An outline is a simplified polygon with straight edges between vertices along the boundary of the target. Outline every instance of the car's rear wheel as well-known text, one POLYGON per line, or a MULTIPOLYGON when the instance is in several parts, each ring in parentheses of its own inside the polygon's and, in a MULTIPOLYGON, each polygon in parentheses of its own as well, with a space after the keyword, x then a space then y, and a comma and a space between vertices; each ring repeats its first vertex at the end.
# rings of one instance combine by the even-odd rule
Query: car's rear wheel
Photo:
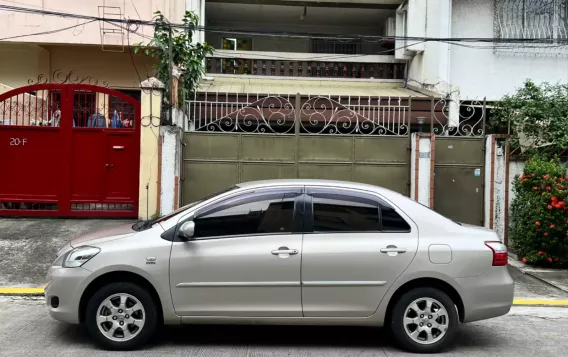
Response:
POLYGON ((85 323, 90 334, 101 347, 112 350, 129 350, 138 348, 147 342, 153 335, 157 327, 158 319, 156 304, 149 293, 137 285, 126 282, 117 282, 102 287, 92 296, 87 305, 85 323))
POLYGON ((434 353, 445 349, 453 338, 459 323, 457 311, 454 302, 443 292, 434 288, 415 288, 402 295, 392 310, 390 325, 392 334, 398 344, 403 348, 416 353, 434 353))

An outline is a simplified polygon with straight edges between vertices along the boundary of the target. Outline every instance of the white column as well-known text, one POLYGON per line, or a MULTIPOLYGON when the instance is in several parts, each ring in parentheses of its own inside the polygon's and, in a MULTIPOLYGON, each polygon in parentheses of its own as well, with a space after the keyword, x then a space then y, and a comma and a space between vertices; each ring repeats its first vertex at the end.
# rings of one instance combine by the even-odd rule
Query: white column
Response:
POLYGON ((174 211, 176 202, 180 202, 176 198, 176 194, 179 198, 179 191, 176 189, 179 177, 180 142, 182 133, 182 130, 176 126, 164 126, 160 128, 160 138, 162 141, 162 148, 160 200, 161 205, 160 210, 161 215, 165 215, 174 211))
POLYGON ((431 179, 431 140, 430 136, 420 136, 414 132, 411 139, 411 198, 426 206, 430 207, 431 179))

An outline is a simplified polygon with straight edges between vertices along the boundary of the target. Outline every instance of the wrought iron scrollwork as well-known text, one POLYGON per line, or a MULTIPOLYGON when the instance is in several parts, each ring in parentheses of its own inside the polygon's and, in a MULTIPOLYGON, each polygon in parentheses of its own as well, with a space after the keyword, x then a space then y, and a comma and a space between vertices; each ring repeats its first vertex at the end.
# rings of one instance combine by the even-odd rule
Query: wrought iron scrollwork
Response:
POLYGON ((356 104, 343 104, 336 100, 328 97, 314 97, 309 99, 301 107, 301 126, 307 132, 313 134, 350 134, 373 135, 389 135, 404 136, 408 134, 408 107, 401 104, 401 98, 378 98, 377 105, 371 105, 371 98, 364 99, 363 103, 367 100, 368 104, 361 104, 360 97, 356 104), (382 101, 386 101, 386 105, 381 105, 382 101))
POLYGON ((37 79, 29 79, 27 83, 31 85, 52 83, 55 84, 86 84, 108 88, 109 84, 105 81, 100 81, 96 78, 92 76, 81 76, 73 71, 65 72, 61 69, 57 69, 49 76, 42 74, 38 75, 37 79))
POLYGON ((193 101, 190 105, 189 109, 190 125, 195 125, 194 130, 200 131, 209 131, 232 132, 240 131, 252 133, 272 133, 285 134, 293 132, 295 114, 293 105, 288 98, 280 96, 269 96, 256 100, 250 103, 224 102, 193 101))
POLYGON ((486 109, 483 100, 461 101, 453 101, 447 98, 441 98, 435 104, 434 108, 441 108, 441 111, 434 111, 433 118, 433 131, 435 135, 454 136, 459 136, 482 137, 484 134, 484 120, 486 113, 486 109), (450 106, 454 106, 455 115, 451 116, 450 106))

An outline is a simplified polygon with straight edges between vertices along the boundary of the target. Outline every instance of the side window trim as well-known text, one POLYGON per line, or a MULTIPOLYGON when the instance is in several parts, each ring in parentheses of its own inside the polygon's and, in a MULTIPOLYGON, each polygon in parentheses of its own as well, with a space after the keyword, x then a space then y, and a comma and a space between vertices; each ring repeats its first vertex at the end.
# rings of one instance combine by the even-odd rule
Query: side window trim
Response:
MULTIPOLYGON (((189 219, 194 219, 206 213, 211 213, 216 207, 226 207, 228 202, 234 202, 247 196, 255 197, 281 194, 285 197, 289 195, 295 195, 294 201, 293 220, 293 232, 288 232, 258 233, 246 234, 228 235, 204 237, 198 237, 193 240, 197 241, 217 239, 236 238, 260 236, 279 235, 293 234, 300 233, 296 231, 298 226, 296 221, 297 217, 298 200, 303 194, 305 188, 293 186, 295 187, 283 187, 273 188, 275 187, 261 188, 243 192, 227 198, 223 200, 215 202, 210 205, 199 208, 192 216, 178 223, 176 229, 176 235, 180 226, 189 219)), ((178 241, 176 236, 175 240, 173 241, 178 241)))
MULTIPOLYGON (((314 230, 314 220, 313 199, 314 195, 341 195, 349 197, 356 197, 358 196, 370 200, 375 201, 377 205, 379 224, 379 230, 373 231, 365 231, 369 233, 399 233, 403 234, 412 232, 412 225, 408 223, 404 217, 397 213, 397 209, 387 202, 377 194, 363 192, 346 188, 320 187, 306 187, 306 213, 304 221, 305 233, 334 233, 332 232, 319 232, 314 230), (389 208, 395 211, 409 227, 409 230, 402 231, 388 230, 383 230, 383 222, 382 213, 383 207, 389 208)), ((361 231, 354 231, 353 233, 361 233, 361 231)), ((342 231, 337 233, 351 233, 342 231)))

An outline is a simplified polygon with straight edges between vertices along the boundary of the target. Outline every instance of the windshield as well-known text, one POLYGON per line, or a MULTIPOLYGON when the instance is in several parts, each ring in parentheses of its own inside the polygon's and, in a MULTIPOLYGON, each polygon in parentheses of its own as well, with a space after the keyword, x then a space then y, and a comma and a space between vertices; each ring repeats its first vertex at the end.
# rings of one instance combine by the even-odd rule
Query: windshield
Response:
POLYGON ((178 209, 171 213, 162 216, 156 219, 152 220, 141 221, 136 223, 131 228, 136 231, 140 231, 148 229, 152 227, 156 223, 163 222, 185 211, 201 202, 205 201, 218 195, 234 190, 238 186, 233 186, 223 190, 210 195, 200 200, 193 202, 178 209))

